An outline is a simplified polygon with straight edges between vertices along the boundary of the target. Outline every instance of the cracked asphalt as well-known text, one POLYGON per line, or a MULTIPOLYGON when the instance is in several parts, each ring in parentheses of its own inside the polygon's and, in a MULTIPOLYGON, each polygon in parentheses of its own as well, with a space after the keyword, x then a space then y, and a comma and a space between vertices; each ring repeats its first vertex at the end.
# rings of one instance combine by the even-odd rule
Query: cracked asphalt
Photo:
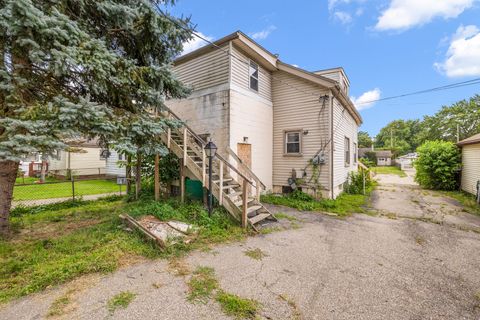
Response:
MULTIPOLYGON (((271 210, 288 214, 297 220, 294 228, 248 238, 245 242, 217 246, 208 252, 194 252, 181 262, 192 270, 199 266, 213 267, 222 289, 240 296, 257 300, 261 305, 260 318, 271 319, 480 319, 480 299, 476 296, 480 291, 480 234, 470 229, 455 228, 455 224, 439 223, 426 219, 417 219, 413 216, 393 219, 383 216, 356 215, 343 219, 271 205, 271 210), (260 261, 244 255, 246 250, 258 248, 267 255, 260 261)), ((67 291, 73 289, 74 306, 62 318, 77 319, 228 319, 214 300, 204 304, 192 304, 186 300, 188 276, 176 276, 164 259, 137 264, 108 275, 93 276, 83 281, 78 281, 15 301, 0 310, 0 319, 39 319, 45 317, 52 302, 67 291), (128 290, 138 295, 128 308, 109 313, 106 303, 114 294, 128 290)), ((392 194, 376 194, 380 202, 373 201, 373 206, 380 210, 393 210, 383 200, 390 198, 396 203, 395 194, 404 189, 396 184, 381 182, 380 188, 389 189, 392 194)), ((421 215, 434 216, 436 206, 419 206, 409 198, 404 197, 402 214, 408 214, 411 205, 421 215)), ((479 221, 480 217, 471 216, 473 225, 479 221)), ((291 222, 284 220, 279 225, 287 227, 291 222)), ((421 193, 409 189, 415 196, 422 197, 421 193)))

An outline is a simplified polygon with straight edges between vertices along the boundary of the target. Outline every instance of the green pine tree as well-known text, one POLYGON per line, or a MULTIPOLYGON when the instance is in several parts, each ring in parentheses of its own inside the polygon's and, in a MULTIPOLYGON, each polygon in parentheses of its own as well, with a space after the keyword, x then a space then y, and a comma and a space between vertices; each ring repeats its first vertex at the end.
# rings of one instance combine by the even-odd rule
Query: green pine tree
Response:
POLYGON ((158 144, 146 137, 162 132, 169 123, 164 119, 154 117, 153 110, 162 110, 165 99, 184 97, 189 91, 176 78, 171 70, 171 62, 181 52, 183 43, 192 37, 189 31, 179 27, 180 23, 190 27, 190 19, 168 18, 158 10, 174 4, 174 0, 0 0, 0 51, 1 55, 0 64, 0 233, 7 233, 14 184, 20 159, 37 151, 47 155, 66 146, 66 141, 80 137, 98 138, 103 148, 113 143, 132 153, 158 149, 158 144))

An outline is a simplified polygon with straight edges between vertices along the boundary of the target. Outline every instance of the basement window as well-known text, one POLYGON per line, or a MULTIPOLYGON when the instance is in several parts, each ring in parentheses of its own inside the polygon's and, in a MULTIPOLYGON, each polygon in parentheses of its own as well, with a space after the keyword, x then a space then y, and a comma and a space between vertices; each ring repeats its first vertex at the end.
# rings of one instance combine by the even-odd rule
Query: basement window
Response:
POLYGON ((296 155, 301 153, 301 131, 288 131, 286 132, 285 133, 285 154, 290 155, 296 155))
POLYGON ((252 61, 250 61, 249 74, 250 88, 258 92, 259 82, 259 69, 258 64, 252 61))

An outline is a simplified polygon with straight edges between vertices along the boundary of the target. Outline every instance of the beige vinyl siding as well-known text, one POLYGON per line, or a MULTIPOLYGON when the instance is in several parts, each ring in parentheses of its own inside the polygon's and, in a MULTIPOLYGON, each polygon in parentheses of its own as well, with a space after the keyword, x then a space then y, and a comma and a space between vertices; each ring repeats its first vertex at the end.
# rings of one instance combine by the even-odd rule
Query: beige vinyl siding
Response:
POLYGON ((476 194, 476 185, 478 180, 480 180, 480 143, 475 144, 467 145, 462 147, 462 162, 463 170, 462 168, 461 186, 462 190, 472 194, 476 194))
POLYGON ((252 170, 262 181, 266 186, 269 191, 272 187, 272 158, 273 110, 272 105, 265 103, 263 99, 259 99, 258 95, 249 92, 230 90, 230 145, 231 149, 237 152, 237 143, 242 143, 244 137, 248 137, 248 143, 250 143, 252 148, 252 170))
POLYGON ((175 66, 173 67, 174 72, 182 82, 196 90, 200 90, 222 84, 228 83, 229 79, 229 56, 223 50, 228 50, 228 45, 222 46, 222 50, 215 50, 175 66))
MULTIPOLYGON (((249 67, 250 59, 239 49, 232 45, 232 55, 235 57, 231 57, 231 68, 232 66, 231 75, 231 82, 233 86, 237 86, 244 89, 250 90, 266 100, 271 101, 272 99, 272 84, 271 73, 260 65, 259 66, 259 88, 258 93, 250 88, 249 79, 249 67)), ((254 60, 253 61, 258 64, 258 62, 254 60)))
POLYGON ((349 93, 349 89, 347 81, 344 77, 341 71, 337 70, 333 70, 329 71, 319 71, 315 73, 317 74, 335 81, 339 84, 343 91, 348 95, 349 93))
POLYGON ((334 137, 333 141, 334 155, 334 185, 335 197, 342 191, 340 185, 347 181, 349 172, 357 170, 357 164, 353 160, 354 151, 352 152, 354 143, 358 144, 357 137, 358 126, 350 114, 341 104, 337 99, 333 99, 333 121, 334 137), (345 137, 350 138, 350 165, 345 164, 345 137))
MULTIPOLYGON (((287 180, 292 175, 292 169, 303 170, 309 161, 320 148, 322 144, 327 144, 329 136, 329 104, 327 99, 324 106, 318 101, 318 97, 327 93, 326 91, 316 85, 281 71, 273 73, 275 78, 272 82, 273 92, 273 186, 288 186, 287 180), (308 134, 301 136, 302 144, 302 156, 284 156, 284 132, 288 130, 298 130, 296 129, 308 130, 308 134), (315 94, 315 96, 307 93, 301 92, 297 89, 315 94), (290 86, 285 85, 285 82, 289 82, 290 86)), ((324 188, 328 189, 329 183, 329 144, 324 152, 327 160, 325 164, 320 166, 319 182, 324 188)), ((307 170, 307 174, 306 183, 312 176, 312 171, 310 167, 307 170)))
POLYGON ((105 169, 106 165, 106 160, 100 160, 100 154, 101 148, 81 148, 86 153, 71 153, 70 156, 71 157, 70 164, 71 169, 75 169, 100 168, 105 169))

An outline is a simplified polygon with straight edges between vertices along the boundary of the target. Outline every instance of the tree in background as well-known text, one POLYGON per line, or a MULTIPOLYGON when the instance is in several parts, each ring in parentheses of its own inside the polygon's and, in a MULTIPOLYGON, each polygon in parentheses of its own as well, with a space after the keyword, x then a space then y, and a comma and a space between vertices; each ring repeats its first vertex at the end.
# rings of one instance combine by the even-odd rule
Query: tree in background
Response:
POLYGON ((34 152, 50 154, 55 150, 66 148, 65 141, 79 137, 98 138, 102 147, 108 147, 109 143, 120 140, 132 154, 138 151, 138 143, 135 148, 127 142, 138 142, 140 136, 162 130, 168 123, 163 119, 154 117, 151 111, 163 108, 165 99, 185 97, 188 91, 175 77, 171 71, 171 61, 180 54, 184 42, 191 38, 191 33, 181 28, 177 24, 190 25, 189 19, 167 18, 158 12, 158 6, 174 4, 175 0, 107 0, 103 1, 37 0, 0 0, 0 114, 0 233, 7 233, 14 184, 20 159, 34 152))
POLYGON ((432 116, 425 116, 421 126, 418 139, 421 141, 434 140, 442 140, 454 142, 457 142, 457 131, 459 135, 459 140, 462 140, 475 134, 480 133, 480 95, 476 95, 468 100, 464 100, 457 102, 450 106, 444 106, 437 113, 432 116))
POLYGON ((439 141, 428 141, 417 148, 418 158, 414 163, 416 171, 415 181, 416 181, 423 187, 428 189, 447 190, 455 190, 458 186, 458 182, 457 177, 460 166, 461 154, 457 146, 453 142, 439 141))
POLYGON ((358 147, 361 148, 370 148, 372 145, 372 138, 367 131, 359 131, 358 134, 358 147))
POLYGON ((381 129, 375 140, 375 148, 392 150, 395 154, 399 154, 401 155, 406 153, 415 151, 415 150, 419 144, 418 135, 421 129, 421 125, 419 120, 394 120, 381 129))

